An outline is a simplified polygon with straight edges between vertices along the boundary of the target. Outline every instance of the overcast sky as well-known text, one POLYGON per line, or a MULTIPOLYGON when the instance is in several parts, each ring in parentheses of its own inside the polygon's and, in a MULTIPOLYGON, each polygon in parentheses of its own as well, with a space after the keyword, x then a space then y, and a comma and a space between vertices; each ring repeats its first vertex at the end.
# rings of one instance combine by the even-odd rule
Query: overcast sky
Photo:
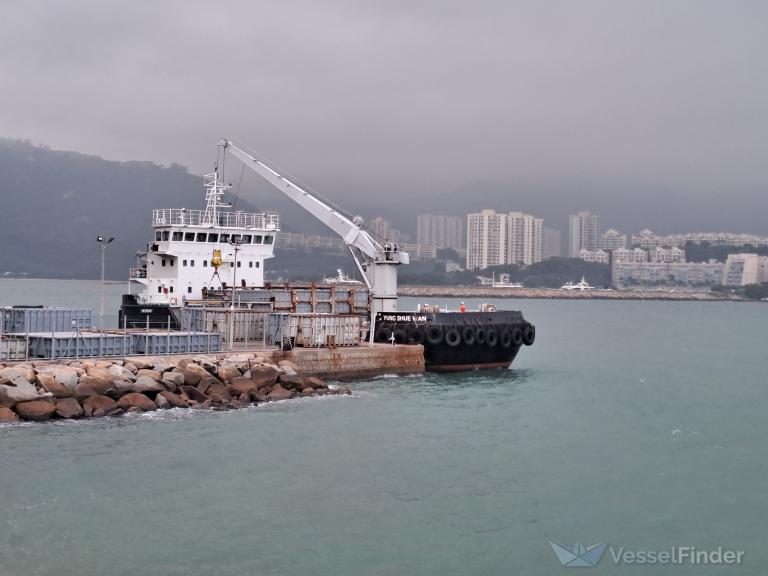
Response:
POLYGON ((198 174, 210 169, 220 135, 243 142, 327 192, 330 187, 381 195, 388 186, 405 195, 446 193, 479 179, 510 183, 510 187, 547 190, 545 210, 587 192, 625 199, 629 212, 638 192, 666 193, 697 201, 729 195, 734 203, 748 204, 768 191, 768 3, 759 1, 658 0, 468 1, 364 0, 199 2, 181 1, 4 1, 0 21, 0 135, 121 160, 139 159, 183 164, 198 174))

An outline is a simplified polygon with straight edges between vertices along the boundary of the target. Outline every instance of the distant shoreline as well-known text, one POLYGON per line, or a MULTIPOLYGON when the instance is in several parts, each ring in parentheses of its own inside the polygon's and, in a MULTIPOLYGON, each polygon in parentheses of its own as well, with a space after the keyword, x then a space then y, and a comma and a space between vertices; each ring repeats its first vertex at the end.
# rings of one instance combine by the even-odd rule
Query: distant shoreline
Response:
POLYGON ((448 298, 495 298, 512 299, 516 298, 535 299, 596 300, 641 300, 725 302, 758 302, 739 295, 706 291, 687 292, 683 291, 676 292, 649 290, 569 290, 542 288, 501 288, 455 286, 399 285, 398 290, 398 296, 433 298, 437 297, 448 298))

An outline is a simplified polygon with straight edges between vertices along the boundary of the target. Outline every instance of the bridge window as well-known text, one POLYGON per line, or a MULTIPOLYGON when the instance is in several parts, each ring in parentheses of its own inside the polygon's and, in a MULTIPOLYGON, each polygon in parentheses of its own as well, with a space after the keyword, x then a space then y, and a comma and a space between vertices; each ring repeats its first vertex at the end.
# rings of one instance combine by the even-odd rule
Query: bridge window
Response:
POLYGON ((273 236, 269 235, 268 235, 264 237, 264 244, 271 245, 273 242, 273 236))
POLYGON ((233 234, 231 237, 231 243, 241 243, 241 235, 237 234, 233 234))
POLYGON ((219 235, 215 233, 209 233, 208 236, 208 242, 218 242, 219 238, 219 235))
POLYGON ((163 231, 162 233, 162 237, 163 241, 168 241, 170 236, 170 235, 169 231, 163 231))
POLYGON ((245 244, 250 244, 252 241, 252 235, 243 235, 242 238, 242 243, 245 244))
POLYGON ((262 241, 263 239, 262 235, 255 235, 253 238, 253 243, 256 244, 262 244, 262 241))
POLYGON ((184 235, 184 241, 190 241, 190 242, 195 240, 195 234, 192 232, 186 232, 184 235))
POLYGON ((184 234, 180 231, 174 231, 172 236, 172 240, 175 241, 182 241, 183 235, 184 234))
POLYGON ((156 231, 155 236, 155 240, 160 242, 162 235, 161 231, 156 231))
POLYGON ((199 242, 206 242, 207 238, 207 234, 205 233, 197 233, 196 237, 196 241, 199 242))
POLYGON ((221 243, 229 243, 230 239, 230 234, 226 234, 222 233, 221 235, 220 233, 219 239, 221 243))

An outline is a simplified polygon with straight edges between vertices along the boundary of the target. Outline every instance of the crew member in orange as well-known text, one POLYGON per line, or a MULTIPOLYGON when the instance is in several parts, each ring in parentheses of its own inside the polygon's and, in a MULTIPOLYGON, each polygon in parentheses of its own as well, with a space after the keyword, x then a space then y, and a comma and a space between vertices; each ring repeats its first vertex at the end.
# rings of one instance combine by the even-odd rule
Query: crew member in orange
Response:
POLYGON ((461 313, 465 313, 466 311, 466 307, 464 302, 461 302, 460 305, 459 310, 461 313))

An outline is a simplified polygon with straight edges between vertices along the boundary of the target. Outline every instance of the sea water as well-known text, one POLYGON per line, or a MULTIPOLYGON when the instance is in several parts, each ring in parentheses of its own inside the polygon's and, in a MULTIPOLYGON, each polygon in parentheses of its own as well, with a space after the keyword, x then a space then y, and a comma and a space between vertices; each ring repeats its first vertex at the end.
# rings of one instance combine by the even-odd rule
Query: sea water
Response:
MULTIPOLYGON (((609 544, 594 574, 762 574, 768 557, 763 537, 768 530, 768 358, 765 352, 768 306, 759 303, 497 300, 499 309, 519 309, 538 328, 535 345, 521 350, 512 369, 410 377, 384 377, 352 383, 353 396, 295 400, 225 413, 175 410, 87 421, 13 425, 0 428, 0 575, 419 575, 568 574, 549 545, 609 544), (683 546, 744 551, 740 565, 616 564, 611 553, 666 550, 683 546)), ((99 282, 4 280, 0 282, 0 305, 51 303, 99 308, 99 282)), ((107 286, 107 307, 113 317, 123 286, 107 286)), ((400 308, 415 307, 415 301, 402 299, 400 308)), ((439 301, 455 309, 459 302, 439 301)), ((480 301, 466 300, 472 310, 480 301)))

